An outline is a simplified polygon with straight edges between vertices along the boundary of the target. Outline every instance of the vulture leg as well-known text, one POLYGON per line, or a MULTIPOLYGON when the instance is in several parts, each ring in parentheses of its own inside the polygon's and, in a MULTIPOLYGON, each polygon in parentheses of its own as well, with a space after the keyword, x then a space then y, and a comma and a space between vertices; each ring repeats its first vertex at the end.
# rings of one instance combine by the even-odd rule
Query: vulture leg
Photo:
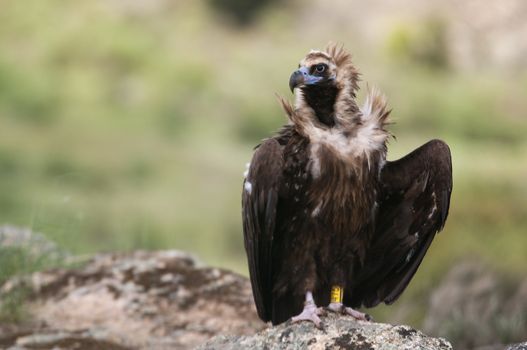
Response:
POLYGON ((317 328, 321 328, 321 321, 319 316, 322 312, 316 305, 314 301, 313 296, 311 292, 307 292, 303 311, 298 315, 291 318, 292 322, 294 323, 302 321, 309 321, 314 323, 317 328))
POLYGON ((365 321, 372 321, 372 317, 368 314, 360 312, 350 307, 346 307, 341 303, 330 303, 327 307, 328 310, 337 313, 341 313, 345 315, 348 315, 358 320, 365 321))
POLYGON ((339 286, 333 286, 331 292, 331 301, 327 308, 328 310, 336 313, 340 313, 351 316, 358 320, 367 321, 371 321, 372 319, 370 315, 363 313, 353 309, 354 308, 344 306, 342 302, 343 296, 343 288, 339 286))

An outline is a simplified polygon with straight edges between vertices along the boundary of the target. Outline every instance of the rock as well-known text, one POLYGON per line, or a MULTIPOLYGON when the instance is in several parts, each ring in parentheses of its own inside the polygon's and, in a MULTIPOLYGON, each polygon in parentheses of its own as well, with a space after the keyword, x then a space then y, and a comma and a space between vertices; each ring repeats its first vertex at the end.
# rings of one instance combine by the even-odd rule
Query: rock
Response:
POLYGON ((447 274, 440 283, 438 287, 433 290, 423 328, 426 333, 448 338, 457 349, 472 349, 478 347, 482 350, 491 349, 505 349, 505 344, 525 340, 527 332, 527 280, 520 283, 498 273, 479 261, 463 261, 456 264, 447 274))
POLYGON ((432 338, 419 331, 407 326, 396 326, 378 323, 357 321, 351 317, 329 314, 323 317, 324 326, 322 330, 317 329, 310 323, 304 322, 296 324, 289 322, 273 327, 268 328, 254 335, 244 336, 218 336, 197 348, 201 350, 210 350, 221 349, 225 350, 246 349, 292 349, 334 349, 381 350, 399 349, 425 350, 453 349, 449 342, 441 338, 432 338))
POLYGON ((265 326, 257 316, 248 279, 237 274, 217 268, 206 267, 190 255, 179 251, 161 251, 157 252, 136 252, 128 254, 109 254, 97 255, 82 267, 74 269, 59 269, 35 273, 26 278, 24 285, 31 290, 31 303, 27 306, 32 324, 17 336, 8 332, 2 339, 0 326, 0 343, 4 348, 18 346, 12 349, 54 348, 50 345, 35 346, 30 344, 58 344, 58 348, 93 349, 124 349, 128 348, 157 349, 190 349, 204 342, 216 334, 251 334, 265 326), (59 344, 81 344, 76 347, 59 344))
POLYGON ((505 349, 507 350, 527 350, 527 342, 523 342, 525 343, 521 343, 510 345, 505 349))
POLYGON ((47 332, 37 333, 19 337, 16 341, 16 345, 7 348, 7 350, 43 349, 71 349, 94 350, 99 350, 103 349, 108 350, 131 350, 132 348, 123 346, 104 339, 88 331, 81 332, 69 331, 49 331, 47 332))
POLYGON ((0 289, 0 301, 7 294, 22 288, 29 297, 26 304, 28 322, 21 325, 8 325, 0 323, 0 348, 12 350, 47 349, 66 349, 87 350, 104 349, 117 350, 140 349, 190 349, 200 345, 202 349, 238 349, 242 348, 293 349, 403 349, 451 349, 450 343, 442 339, 429 337, 409 327, 356 321, 352 318, 331 314, 324 316, 325 328, 322 332, 308 323, 294 324, 288 323, 268 328, 256 315, 249 279, 222 269, 205 266, 189 254, 177 251, 139 252, 129 253, 99 254, 74 268, 54 269, 8 280, 0 289))

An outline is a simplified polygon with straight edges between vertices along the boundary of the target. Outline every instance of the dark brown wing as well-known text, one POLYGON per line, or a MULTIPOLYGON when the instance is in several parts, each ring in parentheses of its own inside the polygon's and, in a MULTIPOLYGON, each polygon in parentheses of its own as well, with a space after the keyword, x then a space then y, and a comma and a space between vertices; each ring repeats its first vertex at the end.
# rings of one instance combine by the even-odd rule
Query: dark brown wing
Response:
POLYGON ((282 177, 282 171, 283 161, 282 148, 276 140, 270 139, 263 142, 257 149, 252 159, 247 176, 245 180, 242 198, 242 210, 244 237, 245 246, 254 298, 259 316, 262 320, 267 321, 271 320, 272 304, 272 256, 273 234, 275 229, 278 194, 282 177))
POLYGON ((381 189, 375 233, 362 270, 359 274, 355 288, 348 300, 353 306, 374 306, 381 302, 389 304, 396 300, 406 287, 415 273, 434 237, 443 227, 447 218, 452 187, 452 170, 450 150, 446 144, 439 140, 432 140, 401 159, 386 164, 381 171, 381 189))

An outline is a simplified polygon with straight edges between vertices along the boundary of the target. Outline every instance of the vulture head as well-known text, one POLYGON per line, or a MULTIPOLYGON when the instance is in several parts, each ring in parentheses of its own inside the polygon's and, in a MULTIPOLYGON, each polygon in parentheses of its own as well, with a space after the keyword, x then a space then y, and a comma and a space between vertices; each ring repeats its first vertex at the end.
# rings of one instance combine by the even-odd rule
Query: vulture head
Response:
POLYGON ((356 92, 358 88, 359 74, 353 65, 351 59, 351 55, 340 46, 330 43, 324 51, 312 50, 302 59, 297 70, 292 73, 289 80, 289 86, 292 92, 296 92, 296 97, 295 109, 311 109, 319 122, 326 126, 333 127, 338 120, 339 115, 348 114, 357 110, 355 102, 356 92))
POLYGON ((319 51, 312 51, 303 59, 299 65, 299 69, 293 72, 289 81, 289 86, 292 92, 293 92, 296 87, 305 87, 309 85, 326 86, 336 86, 337 67, 332 58, 326 53, 319 51))

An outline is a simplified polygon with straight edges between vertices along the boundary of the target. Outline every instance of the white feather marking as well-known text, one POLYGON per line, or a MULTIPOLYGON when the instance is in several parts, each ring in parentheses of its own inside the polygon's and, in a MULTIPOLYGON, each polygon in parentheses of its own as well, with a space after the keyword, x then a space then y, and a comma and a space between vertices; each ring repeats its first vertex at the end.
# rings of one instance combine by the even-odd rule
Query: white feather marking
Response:
POLYGON ((250 195, 252 192, 252 184, 248 181, 246 181, 244 185, 244 188, 246 192, 250 195))
POLYGON ((250 163, 246 163, 245 166, 245 170, 243 174, 244 178, 247 178, 249 173, 250 163))
POLYGON ((437 206, 433 205, 435 206, 433 207, 431 212, 430 213, 427 218, 428 220, 432 218, 432 217, 435 213, 437 209, 437 206))
POLYGON ((378 175, 376 176, 380 177, 381 172, 386 163, 386 158, 384 157, 383 156, 380 160, 378 172, 378 175))
POLYGON ((435 192, 432 192, 432 196, 431 194, 434 204, 434 206, 433 206, 431 211, 427 218, 428 220, 432 218, 432 217, 435 213, 437 211, 437 207, 436 196, 435 192))
MULTIPOLYGON (((372 207, 371 214, 372 219, 374 220, 377 214, 379 205, 377 201, 375 201, 372 207)), ((374 195, 376 196, 376 191, 374 191, 374 195)))
POLYGON ((414 249, 412 248, 409 252, 406 257, 406 262, 409 262, 414 253, 414 249))
POLYGON ((311 165, 311 169, 312 177, 316 179, 320 177, 321 171, 321 165, 320 158, 318 154, 318 152, 320 145, 318 144, 312 144, 310 148, 311 154, 311 161, 312 159, 311 165))
POLYGON ((313 217, 317 217, 320 212, 321 208, 323 204, 323 202, 320 202, 317 206, 313 211, 311 215, 313 217))

